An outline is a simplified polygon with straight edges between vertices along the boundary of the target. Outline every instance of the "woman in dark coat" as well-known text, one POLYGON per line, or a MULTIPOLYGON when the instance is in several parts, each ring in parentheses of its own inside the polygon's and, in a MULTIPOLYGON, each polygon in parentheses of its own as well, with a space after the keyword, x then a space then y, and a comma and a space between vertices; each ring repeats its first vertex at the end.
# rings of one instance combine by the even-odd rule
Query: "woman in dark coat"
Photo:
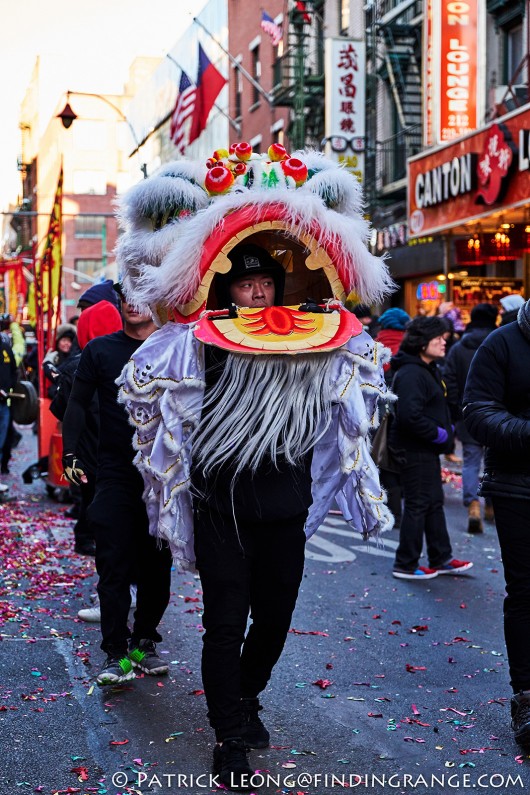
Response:
POLYGON ((471 568, 472 562, 454 560, 443 508, 443 491, 441 477, 440 454, 449 451, 453 442, 453 433, 445 388, 436 362, 445 355, 447 326, 440 317, 417 317, 409 324, 398 353, 392 360, 392 368, 395 372, 393 390, 398 398, 394 422, 391 427, 389 445, 403 460, 401 475, 404 499, 404 508, 400 531, 400 539, 393 570, 393 576, 402 579, 428 580, 440 574, 459 574, 471 568), (426 539, 429 567, 419 566, 424 534, 426 539))
POLYGON ((467 429, 477 442, 486 446, 484 474, 480 488, 480 495, 491 498, 502 556, 507 595, 504 602, 504 628, 513 697, 511 702, 512 724, 516 741, 525 746, 530 746, 530 448, 530 300, 519 309, 517 321, 501 327, 490 334, 477 351, 471 365, 465 390, 463 414, 467 429))

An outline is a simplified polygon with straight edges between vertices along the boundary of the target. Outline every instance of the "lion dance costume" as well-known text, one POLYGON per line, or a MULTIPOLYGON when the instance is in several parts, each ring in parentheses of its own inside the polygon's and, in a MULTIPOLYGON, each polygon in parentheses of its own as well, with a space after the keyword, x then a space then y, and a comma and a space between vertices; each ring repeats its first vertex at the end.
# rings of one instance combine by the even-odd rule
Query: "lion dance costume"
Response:
POLYGON ((289 157, 282 146, 274 143, 265 155, 255 154, 245 142, 225 150, 217 150, 205 165, 180 161, 163 166, 157 174, 132 188, 123 198, 120 213, 124 233, 119 242, 118 259, 125 296, 142 312, 148 307, 161 327, 144 342, 122 373, 119 394, 135 427, 136 464, 143 476, 151 532, 168 541, 175 558, 184 569, 194 562, 194 542, 205 602, 203 672, 210 719, 220 742, 243 736, 248 744, 263 748, 269 736, 257 717, 257 698, 282 650, 302 575, 304 540, 316 531, 335 501, 347 521, 366 538, 392 528, 392 521, 369 450, 369 430, 377 424, 377 401, 386 391, 383 372, 387 351, 372 340, 342 303, 353 290, 363 303, 379 302, 393 287, 386 265, 367 251, 368 226, 362 216, 362 192, 354 177, 318 152, 304 151, 289 157), (274 306, 236 307, 230 300, 231 279, 246 270, 268 273, 274 280, 274 306), (246 591, 237 610, 223 603, 224 595, 239 582, 246 591), (251 730, 240 728, 239 697, 249 703, 251 730), (249 604, 254 622, 244 640, 249 604), (252 567, 253 559, 266 569, 258 575, 252 567), (258 739, 248 737, 257 725, 258 739))
POLYGON ((263 451, 283 448, 287 457, 296 458, 307 440, 314 444, 313 501, 305 529, 308 537, 317 530, 335 498, 345 518, 365 536, 390 529, 392 520, 386 509, 376 470, 370 458, 368 432, 376 423, 376 402, 385 392, 382 369, 386 349, 372 341, 342 303, 353 290, 364 304, 379 301, 393 288, 385 263, 368 252, 365 242, 370 231, 362 216, 362 192, 354 177, 317 152, 303 152, 288 158, 276 144, 265 157, 251 153, 247 144, 237 144, 230 154, 222 149, 205 165, 180 161, 166 165, 157 174, 133 187, 124 197, 120 213, 124 229, 117 255, 126 296, 138 309, 150 308, 162 328, 148 339, 123 373, 121 396, 136 427, 136 463, 144 478, 152 533, 167 539, 177 560, 184 566, 193 560, 190 484, 191 450, 188 443, 199 428, 204 388, 204 344, 230 351, 225 372, 236 384, 222 411, 223 421, 209 438, 204 460, 211 454, 219 461, 238 452, 225 434, 242 397, 236 385, 248 369, 254 371, 253 409, 265 422, 276 412, 275 438, 267 438, 268 424, 257 439, 255 413, 251 429, 238 427, 241 449, 249 460, 263 451), (227 254, 243 241, 263 246, 286 271, 286 305, 263 310, 239 310, 234 318, 217 310, 211 283, 232 266, 227 254), (329 300, 315 312, 299 309, 313 296, 329 300), (310 426, 312 434, 300 436, 310 426))

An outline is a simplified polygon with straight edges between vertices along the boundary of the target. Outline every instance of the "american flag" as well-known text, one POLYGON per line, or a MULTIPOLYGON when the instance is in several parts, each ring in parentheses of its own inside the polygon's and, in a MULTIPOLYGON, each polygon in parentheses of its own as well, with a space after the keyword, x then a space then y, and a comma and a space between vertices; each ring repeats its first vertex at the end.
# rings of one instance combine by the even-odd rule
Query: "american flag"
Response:
POLYGON ((188 144, 189 134, 189 128, 188 119, 193 115, 196 101, 196 88, 191 82, 186 73, 182 70, 181 74, 176 104, 171 118, 170 131, 170 137, 180 154, 183 155, 188 144))
POLYGON ((261 27, 271 38, 273 46, 277 46, 282 39, 282 30, 280 26, 264 11, 262 11, 261 27))

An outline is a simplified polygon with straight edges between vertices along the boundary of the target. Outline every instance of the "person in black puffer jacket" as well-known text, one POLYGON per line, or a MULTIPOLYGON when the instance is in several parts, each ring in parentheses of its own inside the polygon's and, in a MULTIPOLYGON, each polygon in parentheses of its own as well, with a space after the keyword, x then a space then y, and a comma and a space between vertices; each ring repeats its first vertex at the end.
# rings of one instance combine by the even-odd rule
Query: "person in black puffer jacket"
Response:
POLYGON ((426 580, 441 574, 458 574, 471 568, 472 563, 453 559, 443 506, 443 491, 441 477, 440 454, 450 451, 453 441, 453 433, 445 387, 436 361, 445 355, 447 327, 443 319, 436 317, 417 317, 409 324, 398 353, 390 362, 395 374, 393 389, 398 398, 395 416, 389 435, 389 446, 404 460, 401 472, 404 501, 404 509, 393 572, 395 578, 426 580), (429 567, 418 566, 425 534, 429 567))
MULTIPOLYGON (((466 429, 462 417, 462 403, 466 381, 472 359, 480 345, 495 328, 498 311, 494 305, 486 303, 476 304, 471 313, 471 321, 467 326, 462 339, 455 344, 448 353, 443 368, 443 378, 447 388, 448 399, 457 436, 462 443, 463 457, 462 477, 463 503, 468 511, 468 533, 483 533, 480 503, 478 497, 479 478, 484 449, 482 445, 475 441, 466 429)), ((489 521, 493 521, 493 511, 488 497, 486 503, 485 518, 489 521)))
POLYGON ((525 747, 530 744, 530 575, 530 300, 519 309, 517 320, 492 332, 478 350, 472 362, 465 389, 463 416, 468 431, 479 443, 486 446, 484 473, 479 494, 491 497, 500 545, 507 593, 504 604, 504 628, 513 697, 511 702, 512 724, 516 741, 525 747))

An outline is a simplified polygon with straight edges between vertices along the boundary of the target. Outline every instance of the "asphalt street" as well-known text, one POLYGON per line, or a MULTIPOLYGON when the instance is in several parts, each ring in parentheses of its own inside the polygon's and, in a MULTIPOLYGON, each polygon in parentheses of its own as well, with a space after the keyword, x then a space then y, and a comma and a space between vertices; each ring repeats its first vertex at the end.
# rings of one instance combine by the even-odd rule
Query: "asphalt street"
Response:
MULTIPOLYGON (((475 561, 469 576, 444 576, 422 583, 393 580, 391 570, 398 534, 393 530, 378 543, 366 544, 334 514, 308 544, 305 576, 284 654, 263 697, 263 719, 271 732, 272 748, 250 754, 260 792, 299 795, 326 795, 351 791, 375 793, 446 792, 456 789, 510 793, 530 791, 530 760, 513 741, 509 715, 510 686, 502 632, 503 577, 495 529, 489 524, 481 536, 468 536, 456 472, 446 485, 446 509, 455 557, 475 561)), ((191 574, 174 573, 171 604, 160 627, 165 639, 157 648, 171 667, 168 677, 139 677, 121 688, 98 688, 93 681, 105 657, 99 648, 99 625, 78 621, 77 609, 89 605, 96 581, 92 559, 73 554, 72 521, 63 516, 67 506, 48 499, 43 481, 25 487, 19 474, 35 457, 35 436, 24 428, 22 445, 15 451, 8 496, 0 507, 1 560, 0 599, 0 795, 71 793, 107 795, 155 793, 193 795, 218 791, 210 775, 213 735, 208 725, 200 672, 201 626, 201 582, 191 574)))

